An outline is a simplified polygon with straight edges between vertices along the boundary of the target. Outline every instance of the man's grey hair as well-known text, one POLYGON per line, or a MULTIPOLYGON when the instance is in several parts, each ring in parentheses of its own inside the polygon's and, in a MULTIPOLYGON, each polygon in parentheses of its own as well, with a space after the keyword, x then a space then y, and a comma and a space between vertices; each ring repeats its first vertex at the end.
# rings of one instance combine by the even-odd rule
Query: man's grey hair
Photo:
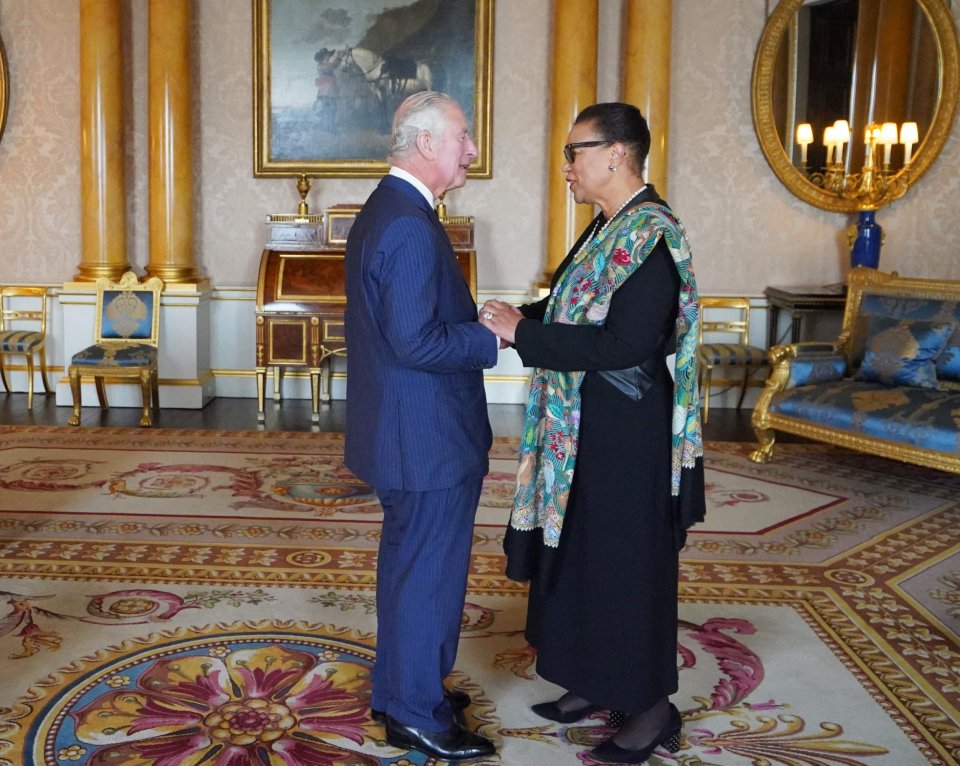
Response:
POLYGON ((434 91, 421 91, 407 98, 398 108, 394 116, 391 134, 390 158, 399 158, 410 152, 416 143, 417 136, 424 131, 434 136, 439 135, 445 125, 447 106, 453 106, 459 108, 455 100, 446 94, 434 91))

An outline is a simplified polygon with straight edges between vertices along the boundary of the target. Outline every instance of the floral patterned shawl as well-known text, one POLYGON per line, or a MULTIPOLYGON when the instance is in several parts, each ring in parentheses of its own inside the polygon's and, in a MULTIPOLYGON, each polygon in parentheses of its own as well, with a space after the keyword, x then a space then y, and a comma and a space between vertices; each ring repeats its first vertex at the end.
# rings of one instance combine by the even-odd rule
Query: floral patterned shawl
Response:
MULTIPOLYGON (((676 325, 677 336, 672 434, 672 495, 679 496, 682 468, 693 468, 703 451, 699 414, 696 347, 699 316, 698 296, 688 241, 681 223, 667 207, 648 201, 626 212, 582 247, 555 285, 547 305, 544 323, 603 325, 613 293, 642 264, 662 237, 669 249, 681 279, 676 325)), ((567 372, 537 369, 532 379, 525 417, 511 527, 521 531, 543 530, 544 545, 557 548, 577 459, 581 401, 580 390, 585 371, 567 372)))

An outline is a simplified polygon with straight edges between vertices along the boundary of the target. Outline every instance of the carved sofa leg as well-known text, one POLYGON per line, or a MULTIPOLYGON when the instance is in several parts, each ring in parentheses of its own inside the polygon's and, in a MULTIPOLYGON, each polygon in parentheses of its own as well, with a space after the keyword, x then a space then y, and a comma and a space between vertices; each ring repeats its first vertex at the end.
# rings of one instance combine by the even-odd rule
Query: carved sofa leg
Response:
POLYGON ((760 444, 758 448, 750 453, 749 458, 752 462, 763 464, 770 462, 773 458, 775 438, 775 432, 770 429, 755 429, 755 433, 760 444))

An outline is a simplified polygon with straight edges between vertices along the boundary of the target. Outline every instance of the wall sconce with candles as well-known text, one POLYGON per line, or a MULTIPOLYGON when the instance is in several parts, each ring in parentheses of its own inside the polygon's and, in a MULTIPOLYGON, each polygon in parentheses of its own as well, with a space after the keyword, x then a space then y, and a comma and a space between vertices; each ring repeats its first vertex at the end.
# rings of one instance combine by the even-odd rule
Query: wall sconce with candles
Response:
POLYGON ((843 154, 851 139, 851 130, 847 120, 841 119, 824 128, 822 143, 826 150, 826 160, 823 169, 812 171, 807 165, 808 147, 814 140, 813 126, 808 123, 799 123, 796 130, 796 142, 801 148, 800 169, 809 182, 822 189, 854 203, 859 215, 859 221, 855 228, 855 236, 851 236, 851 264, 877 268, 882 240, 882 230, 875 220, 875 212, 882 206, 902 197, 910 186, 910 168, 913 146, 918 142, 918 127, 916 122, 905 122, 899 127, 893 122, 869 123, 864 130, 864 162, 860 172, 846 172, 852 153, 843 154), (896 171, 891 167, 892 149, 895 144, 902 144, 904 148, 903 164, 896 171), (877 155, 881 145, 883 149, 882 163, 877 155))

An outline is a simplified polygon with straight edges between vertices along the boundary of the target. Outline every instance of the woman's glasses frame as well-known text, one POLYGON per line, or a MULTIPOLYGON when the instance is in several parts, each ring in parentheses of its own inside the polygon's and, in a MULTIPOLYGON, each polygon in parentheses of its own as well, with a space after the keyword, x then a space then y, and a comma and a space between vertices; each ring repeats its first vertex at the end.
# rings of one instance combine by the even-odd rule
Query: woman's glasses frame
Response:
POLYGON ((565 144, 563 148, 563 155, 567 162, 571 164, 575 162, 576 156, 575 149, 608 145, 615 142, 608 140, 593 140, 565 144))

